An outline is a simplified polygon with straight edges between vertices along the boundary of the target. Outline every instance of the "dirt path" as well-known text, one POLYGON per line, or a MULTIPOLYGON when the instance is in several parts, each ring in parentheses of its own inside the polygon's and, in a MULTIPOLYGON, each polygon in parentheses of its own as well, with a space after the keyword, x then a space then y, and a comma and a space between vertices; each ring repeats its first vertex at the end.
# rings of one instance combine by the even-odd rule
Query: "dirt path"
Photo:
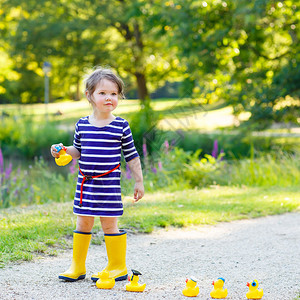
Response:
POLYGON ((57 274, 69 267, 71 252, 69 251, 58 257, 41 259, 34 262, 11 266, 0 270, 0 299, 107 299, 111 300, 152 299, 188 299, 182 295, 186 277, 192 275, 198 278, 198 285, 201 291, 196 299, 210 299, 209 294, 212 288, 211 282, 219 277, 226 278, 225 286, 228 290, 228 299, 246 299, 247 281, 257 279, 264 290, 263 300, 291 300, 296 298, 300 293, 300 212, 251 220, 246 220, 188 229, 178 229, 160 230, 149 235, 128 235, 128 244, 127 261, 128 269, 133 268, 143 273, 139 281, 147 283, 145 293, 134 293, 126 292, 124 287, 127 282, 118 282, 112 290, 98 290, 89 278, 94 271, 99 271, 106 263, 105 247, 92 245, 89 251, 87 262, 87 279, 73 283, 62 282, 57 279, 57 274))

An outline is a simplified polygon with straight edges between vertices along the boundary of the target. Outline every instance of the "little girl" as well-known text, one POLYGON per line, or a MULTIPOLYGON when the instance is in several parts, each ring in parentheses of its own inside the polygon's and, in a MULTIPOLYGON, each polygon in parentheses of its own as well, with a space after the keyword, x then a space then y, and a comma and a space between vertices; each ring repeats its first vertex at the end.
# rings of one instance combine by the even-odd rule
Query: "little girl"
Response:
MULTIPOLYGON (((140 200, 144 194, 143 178, 140 160, 134 144, 130 128, 128 122, 123 118, 114 116, 112 112, 117 108, 119 97, 124 98, 122 80, 109 69, 98 68, 87 78, 85 94, 93 109, 92 114, 82 118, 76 123, 73 146, 66 147, 66 153, 71 155, 75 159, 79 159, 79 168, 77 186, 74 201, 73 211, 77 216, 77 224, 73 236, 73 258, 70 268, 65 272, 59 275, 59 278, 68 281, 76 281, 85 278, 86 274, 85 262, 91 238, 91 233, 94 223, 94 217, 99 217, 104 233, 108 262, 105 270, 109 272, 109 277, 118 281, 127 279, 126 256, 126 230, 119 231, 117 223, 118 219, 123 213, 123 207, 121 197, 120 174, 121 149, 135 180, 134 193, 135 202, 140 200)), ((53 157, 57 157, 56 144, 51 146, 51 153, 53 157)), ((91 276, 93 281, 97 281, 100 273, 91 276)))

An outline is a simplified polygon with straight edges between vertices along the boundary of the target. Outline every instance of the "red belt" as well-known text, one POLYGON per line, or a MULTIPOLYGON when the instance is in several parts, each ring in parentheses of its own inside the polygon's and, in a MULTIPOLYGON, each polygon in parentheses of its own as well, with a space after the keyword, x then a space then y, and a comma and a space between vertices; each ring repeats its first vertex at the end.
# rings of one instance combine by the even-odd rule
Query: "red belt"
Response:
POLYGON ((80 168, 79 169, 80 172, 83 177, 83 179, 81 185, 80 201, 79 206, 82 207, 83 188, 83 185, 86 180, 90 180, 96 178, 101 177, 108 174, 112 172, 120 167, 120 164, 118 164, 118 165, 109 171, 99 175, 95 176, 91 176, 87 175, 87 176, 83 174, 80 168))

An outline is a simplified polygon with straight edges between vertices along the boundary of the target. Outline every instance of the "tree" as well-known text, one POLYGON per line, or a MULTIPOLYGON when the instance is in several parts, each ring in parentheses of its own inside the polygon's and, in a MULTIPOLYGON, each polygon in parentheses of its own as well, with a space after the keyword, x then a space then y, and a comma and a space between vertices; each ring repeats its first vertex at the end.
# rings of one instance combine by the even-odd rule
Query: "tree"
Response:
MULTIPOLYGON (((157 29, 148 24, 148 18, 156 7, 145 1, 134 2, 122 0, 94 2, 95 1, 63 1, 59 0, 51 1, 47 0, 11 1, 2 0, 2 4, 9 22, 9 31, 6 31, 6 40, 10 46, 7 50, 14 60, 15 69, 22 73, 26 72, 34 61, 35 67, 32 71, 41 76, 41 66, 44 60, 50 60, 53 66, 52 83, 54 96, 61 96, 68 90, 76 94, 76 98, 79 98, 79 84, 86 69, 96 65, 109 65, 118 70, 127 81, 135 79, 139 94, 139 98, 143 101, 149 97, 149 89, 161 85, 170 75, 170 71, 174 76, 178 60, 167 47, 166 41, 157 34, 157 29)), ((27 90, 31 92, 31 87, 26 85, 27 90)))
POLYGON ((162 20, 166 34, 173 45, 177 45, 179 59, 184 65, 188 74, 185 83, 191 89, 191 93, 205 99, 224 99, 233 105, 236 113, 243 111, 251 112, 250 122, 260 121, 259 125, 263 127, 269 123, 267 120, 284 120, 286 115, 297 117, 299 109, 299 100, 289 104, 282 98, 288 96, 299 97, 299 85, 296 81, 299 77, 300 68, 299 63, 299 30, 296 31, 300 19, 299 6, 299 1, 276 1, 264 0, 248 1, 244 0, 204 1, 182 0, 175 3, 171 0, 164 2, 165 8, 162 12, 162 20), (284 101, 285 105, 280 106, 284 101))

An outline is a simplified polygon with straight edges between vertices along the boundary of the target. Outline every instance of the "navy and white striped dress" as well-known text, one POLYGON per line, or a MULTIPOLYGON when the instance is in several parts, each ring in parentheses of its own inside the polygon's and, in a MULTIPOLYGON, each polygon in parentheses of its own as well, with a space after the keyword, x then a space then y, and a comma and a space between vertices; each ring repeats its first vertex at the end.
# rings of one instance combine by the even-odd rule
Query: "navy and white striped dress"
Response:
MULTIPOLYGON (((79 166, 82 173, 86 176, 95 176, 109 171, 121 163, 121 149, 123 152, 124 157, 127 162, 139 156, 136 150, 130 128, 128 122, 124 119, 120 117, 116 117, 111 123, 103 127, 97 127, 90 124, 88 117, 82 117, 76 124, 73 145, 81 154, 79 161, 79 166)), ((82 202, 82 207, 79 206, 80 200, 82 176, 79 171, 73 210, 74 214, 85 216, 109 216, 114 217, 123 215, 123 206, 121 198, 121 193, 120 180, 121 172, 120 167, 114 171, 102 177, 86 180, 83 185, 82 202)))

